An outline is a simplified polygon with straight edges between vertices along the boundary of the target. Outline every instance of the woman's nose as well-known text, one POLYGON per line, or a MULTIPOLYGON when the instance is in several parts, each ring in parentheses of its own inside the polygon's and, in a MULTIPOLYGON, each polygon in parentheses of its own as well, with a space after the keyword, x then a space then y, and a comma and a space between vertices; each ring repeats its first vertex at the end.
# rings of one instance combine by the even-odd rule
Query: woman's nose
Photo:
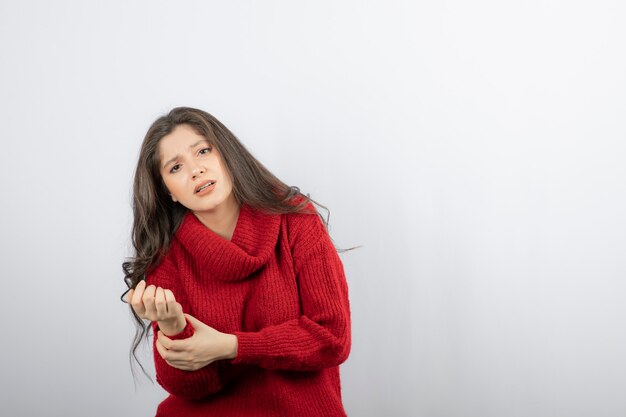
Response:
POLYGON ((204 173, 204 168, 198 166, 194 168, 192 172, 194 177, 194 178, 199 175, 199 174, 204 173))

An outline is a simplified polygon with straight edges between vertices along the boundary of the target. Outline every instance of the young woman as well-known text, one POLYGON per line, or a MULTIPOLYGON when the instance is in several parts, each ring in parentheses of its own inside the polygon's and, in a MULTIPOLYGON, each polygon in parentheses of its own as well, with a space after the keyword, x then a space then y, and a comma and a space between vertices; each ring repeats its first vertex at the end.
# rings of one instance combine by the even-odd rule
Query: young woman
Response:
POLYGON ((297 187, 284 184, 255 159, 226 127, 210 114, 194 108, 178 107, 154 121, 144 138, 134 179, 134 221, 132 234, 135 256, 123 264, 129 290, 123 296, 139 326, 132 350, 132 356, 148 329, 142 320, 151 321, 157 382, 170 394, 158 407, 156 416, 345 416, 341 395, 339 366, 347 359, 351 348, 351 322, 347 284, 342 263, 327 230, 327 223, 297 187))

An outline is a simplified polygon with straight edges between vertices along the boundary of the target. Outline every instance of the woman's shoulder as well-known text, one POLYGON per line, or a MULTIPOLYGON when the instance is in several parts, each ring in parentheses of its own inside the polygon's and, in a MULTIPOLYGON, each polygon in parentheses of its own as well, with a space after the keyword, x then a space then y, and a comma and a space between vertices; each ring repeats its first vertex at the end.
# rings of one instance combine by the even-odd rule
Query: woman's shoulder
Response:
POLYGON ((312 202, 299 194, 291 199, 289 204, 294 207, 304 203, 303 207, 299 211, 284 214, 287 222, 295 232, 304 233, 317 233, 321 232, 321 229, 325 229, 319 215, 312 202))
POLYGON ((312 203, 308 201, 303 210, 298 212, 287 213, 283 215, 286 222, 288 237, 293 254, 304 253, 327 237, 328 233, 320 216, 312 203))

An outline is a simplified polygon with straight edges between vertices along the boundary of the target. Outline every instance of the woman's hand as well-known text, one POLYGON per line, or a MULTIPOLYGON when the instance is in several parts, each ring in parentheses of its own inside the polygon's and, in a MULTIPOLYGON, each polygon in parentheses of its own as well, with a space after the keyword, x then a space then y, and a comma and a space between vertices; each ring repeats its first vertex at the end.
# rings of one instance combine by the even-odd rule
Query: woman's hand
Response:
POLYGON ((182 306, 176 300, 172 291, 151 285, 146 288, 146 283, 143 279, 135 288, 129 291, 126 298, 129 302, 136 313, 141 318, 158 322, 159 327, 165 334, 172 335, 176 334, 182 331, 186 324, 185 317, 182 310, 182 306))
POLYGON ((237 337, 232 334, 223 333, 205 324, 189 314, 183 314, 194 328, 194 334, 190 337, 185 339, 173 340, 169 338, 160 331, 158 333, 158 338, 156 342, 156 347, 159 353, 164 360, 173 367, 183 370, 192 371, 199 369, 217 360, 224 359, 231 359, 237 356, 237 337))

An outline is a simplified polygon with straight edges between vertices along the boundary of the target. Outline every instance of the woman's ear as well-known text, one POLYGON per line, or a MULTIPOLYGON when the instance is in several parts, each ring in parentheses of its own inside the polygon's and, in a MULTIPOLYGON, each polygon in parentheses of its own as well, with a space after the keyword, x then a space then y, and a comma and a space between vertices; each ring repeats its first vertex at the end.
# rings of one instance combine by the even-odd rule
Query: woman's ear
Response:
POLYGON ((174 202, 177 202, 177 199, 170 193, 169 193, 171 197, 174 202))

